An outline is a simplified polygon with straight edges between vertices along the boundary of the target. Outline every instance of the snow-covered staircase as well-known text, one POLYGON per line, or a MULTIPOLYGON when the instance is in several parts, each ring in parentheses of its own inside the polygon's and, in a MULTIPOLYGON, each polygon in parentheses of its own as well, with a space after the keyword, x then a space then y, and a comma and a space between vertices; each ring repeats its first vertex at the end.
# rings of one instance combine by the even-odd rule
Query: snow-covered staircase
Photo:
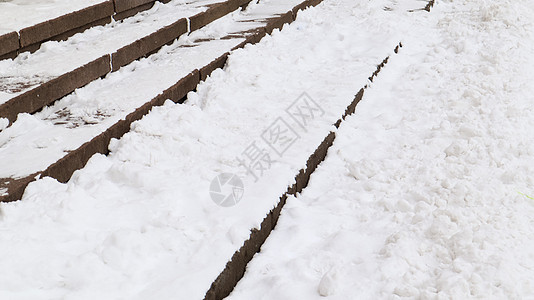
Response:
POLYGON ((271 1, 264 5, 260 3, 244 11, 239 7, 248 5, 249 0, 232 0, 221 2, 213 1, 194 1, 187 4, 163 4, 117 23, 92 28, 63 42, 46 44, 36 53, 22 53, 13 60, 0 60, 0 114, 4 124, 0 136, 2 168, 0 172, 0 202, 19 200, 26 185, 40 176, 50 176, 64 182, 95 153, 106 153, 110 139, 119 137, 129 130, 129 125, 143 116, 154 106, 163 104, 166 98, 178 102, 214 69, 222 67, 229 52, 248 43, 255 43, 274 29, 292 21, 300 9, 316 4, 320 1, 271 1), (221 26, 226 27, 223 35, 216 32, 221 26), (163 45, 175 43, 157 52, 163 45))
MULTIPOLYGON (((295 19, 299 10, 319 4, 322 0, 274 0, 268 1, 232 0, 228 1, 212 0, 175 4, 171 1, 165 4, 143 1, 128 1, 138 4, 122 11, 121 21, 91 28, 60 43, 45 43, 34 53, 20 53, 12 60, 0 60, 0 117, 4 119, 0 127, 0 203, 19 200, 28 184, 40 177, 50 176, 62 182, 68 181, 76 170, 81 169, 95 153, 107 153, 111 139, 119 138, 129 131, 131 123, 142 118, 154 107, 162 105, 168 99, 179 103, 216 69, 224 66, 230 52, 247 44, 259 42, 261 38, 295 19)), ((280 198, 277 206, 267 213, 259 229, 252 230, 250 237, 228 262, 225 268, 206 293, 205 299, 220 299, 228 295, 244 273, 246 265, 259 249, 275 225, 287 197, 300 192, 305 188, 311 174, 324 158, 335 137, 335 131, 331 131, 309 157, 304 168, 295 176, 294 182, 280 198)), ((353 113, 364 92, 363 86, 344 113, 333 125, 337 127, 347 115, 353 113)), ((387 62, 387 58, 377 66, 376 72, 367 75, 371 82, 387 62)), ((398 52, 403 45, 397 44, 394 51, 398 52)))

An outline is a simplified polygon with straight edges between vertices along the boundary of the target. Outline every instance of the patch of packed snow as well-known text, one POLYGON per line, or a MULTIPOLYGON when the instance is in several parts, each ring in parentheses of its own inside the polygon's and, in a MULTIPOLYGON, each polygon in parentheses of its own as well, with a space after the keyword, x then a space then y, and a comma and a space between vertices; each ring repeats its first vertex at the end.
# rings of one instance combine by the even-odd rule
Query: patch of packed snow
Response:
POLYGON ((366 92, 354 115, 343 123, 326 160, 312 176, 309 186, 299 197, 289 199, 275 230, 249 265, 245 276, 228 299, 368 299, 401 298, 430 299, 526 299, 534 296, 534 202, 529 196, 534 193, 534 86, 534 62, 531 52, 534 42, 534 6, 530 1, 443 1, 407 35, 402 52, 393 58, 366 92))

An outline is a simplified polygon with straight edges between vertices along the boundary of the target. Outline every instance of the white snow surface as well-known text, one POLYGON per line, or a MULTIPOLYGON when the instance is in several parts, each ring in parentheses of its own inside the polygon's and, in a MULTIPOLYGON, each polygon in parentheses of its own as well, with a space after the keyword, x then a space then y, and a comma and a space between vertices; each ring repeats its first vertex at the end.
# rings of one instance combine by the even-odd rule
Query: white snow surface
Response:
POLYGON ((0 35, 14 31, 18 32, 22 29, 53 19, 72 12, 77 11, 106 1, 104 0, 0 0, 0 35))
POLYGON ((112 54, 119 49, 153 33, 160 29, 173 23, 182 18, 187 18, 206 10, 208 5, 221 2, 223 0, 174 0, 164 4, 156 1, 152 8, 120 21, 114 21, 103 26, 95 26, 75 35, 64 41, 50 41, 42 44, 39 50, 33 53, 25 52, 12 59, 0 60, 0 105, 44 82, 48 81, 74 70, 103 56, 112 54), (19 86, 22 88, 12 89, 19 86))
POLYGON ((356 109, 356 113, 343 123, 325 161, 312 176, 309 186, 296 198, 289 199, 276 228, 250 264, 244 277, 228 299, 529 299, 534 298, 534 204, 533 195, 534 153, 534 88, 532 84, 534 62, 531 52, 534 42, 533 3, 528 1, 440 1, 428 16, 421 19, 404 41, 405 47, 383 70, 356 109))
MULTIPOLYGON (((295 22, 258 43, 233 52, 224 70, 217 70, 189 96, 186 104, 178 105, 169 101, 132 125, 132 131, 111 143, 109 156, 95 155, 82 170, 76 172, 66 185, 49 178, 43 178, 29 185, 21 201, 0 205, 0 256, 12 258, 0 260, 0 299, 201 299, 232 256, 249 236, 250 229, 257 227, 287 188, 351 101, 357 91, 367 83, 367 78, 400 41, 398 27, 386 21, 389 16, 373 3, 357 3, 346 0, 338 2, 327 2, 300 14, 295 22), (209 197, 210 181, 221 172, 237 173, 245 183, 245 197, 233 208, 218 207, 209 197), (280 116, 300 135, 294 145, 280 156, 269 149, 260 136, 280 116), (253 142, 272 156, 272 164, 256 183, 237 160, 253 142), (320 105, 325 112, 302 128, 286 115, 286 110, 304 91, 320 105)), ((124 69, 125 77, 137 67, 149 66, 141 63, 124 69)), ((119 83, 122 70, 101 81, 116 77, 119 83)), ((263 3, 281 4, 282 0, 270 0, 263 3)), ((28 115, 26 125, 36 117, 28 115)), ((81 88, 76 94, 84 96, 81 88)), ((4 131, 11 132, 14 125, 4 131)))
MULTIPOLYGON (((116 72, 108 74, 104 79, 94 81, 35 114, 20 114, 12 126, 0 132, 0 154, 2 165, 0 172, 0 178, 21 178, 44 170, 50 165, 93 138, 171 86, 192 71, 203 67, 244 41, 244 37, 221 39, 230 34, 254 29, 263 25, 262 20, 288 11, 297 4, 297 0, 273 0, 268 2, 250 6, 246 11, 236 11, 194 32, 183 36, 171 45, 165 46, 157 53, 139 61, 135 61, 116 72), (204 42, 194 42, 200 39, 204 42)), ((40 60, 49 61, 41 56, 40 60)), ((27 63, 33 68, 33 64, 27 63)))
POLYGON ((21 202, 0 204, 0 299, 200 299, 231 257, 276 202, 356 94, 382 59, 391 54, 389 62, 367 91, 355 114, 343 123, 326 161, 319 167, 301 196, 290 198, 275 230, 229 299, 300 299, 455 298, 527 298, 534 294, 533 216, 534 201, 521 194, 532 195, 534 159, 532 61, 534 4, 527 1, 439 1, 431 13, 420 11, 409 13, 396 1, 325 0, 321 5, 301 13, 295 22, 255 45, 233 52, 224 70, 218 70, 192 94, 184 105, 166 103, 132 125, 132 131, 110 144, 110 156, 95 155, 66 185, 46 177, 29 185, 21 202), (253 141, 268 149, 260 136, 305 91, 326 113, 302 128, 285 118, 301 137, 280 157, 271 151, 274 162, 257 183, 236 160, 253 141), (235 207, 225 208, 214 205, 208 194, 210 181, 221 172, 237 173, 245 182, 245 196, 235 207), (391 51, 401 39, 404 46, 396 56, 391 51))

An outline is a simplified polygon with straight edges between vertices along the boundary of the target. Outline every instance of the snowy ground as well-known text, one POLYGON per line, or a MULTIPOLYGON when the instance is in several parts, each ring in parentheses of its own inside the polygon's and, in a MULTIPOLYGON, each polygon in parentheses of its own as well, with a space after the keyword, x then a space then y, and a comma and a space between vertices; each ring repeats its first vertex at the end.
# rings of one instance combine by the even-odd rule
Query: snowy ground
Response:
POLYGON ((298 198, 289 199, 276 228, 258 255, 252 261, 245 276, 229 299, 319 299, 326 295, 328 299, 395 299, 403 297, 418 299, 533 299, 534 292, 534 200, 520 194, 533 195, 534 152, 533 61, 530 51, 534 42, 533 4, 527 1, 456 1, 439 3, 405 42, 402 52, 391 61, 365 95, 355 114, 342 125, 327 159, 313 175, 309 186, 298 198))
POLYGON ((421 11, 406 13, 406 5, 391 1, 327 0, 322 4, 299 15, 297 21, 258 44, 232 53, 225 69, 214 72, 183 105, 165 104, 134 124, 130 133, 110 144, 110 156, 97 155, 65 185, 46 177, 29 185, 21 202, 0 205, 0 258, 0 281, 0 299, 200 299, 226 263, 277 200, 313 151, 379 63, 402 40, 404 48, 393 57, 367 91, 354 116, 343 123, 327 159, 319 168, 301 196, 289 200, 277 227, 229 299, 312 299, 330 295, 329 299, 425 298, 527 298, 534 294, 534 286, 529 280, 534 270, 533 231, 534 201, 518 193, 532 194, 534 155, 532 66, 529 52, 534 43, 533 5, 526 1, 471 1, 438 2, 431 14, 421 11), (280 156, 269 149, 261 135, 303 92, 307 92, 325 112, 304 127, 284 118, 298 135, 294 145, 280 156), (245 198, 232 208, 217 207, 209 197, 209 183, 220 171, 241 174, 245 184, 245 198), (268 150, 275 159, 257 183, 236 160, 254 142, 268 150))

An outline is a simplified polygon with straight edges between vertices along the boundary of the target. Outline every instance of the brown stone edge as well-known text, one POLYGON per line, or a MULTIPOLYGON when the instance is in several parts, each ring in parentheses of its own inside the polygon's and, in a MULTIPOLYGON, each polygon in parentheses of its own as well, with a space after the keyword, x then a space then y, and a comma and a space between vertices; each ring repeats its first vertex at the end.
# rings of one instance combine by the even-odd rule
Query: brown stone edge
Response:
MULTIPOLYGON (((172 24, 160 29, 155 32, 119 49, 110 55, 106 55, 77 69, 36 87, 0 105, 0 117, 9 119, 11 125, 15 121, 18 113, 33 113, 52 103, 73 91, 84 86, 94 80, 105 75, 110 72, 115 72, 121 67, 126 65, 136 60, 149 55, 155 52, 163 46, 172 42, 183 34, 188 32, 188 19, 182 18, 172 24), (107 66, 104 66, 103 59, 107 61, 107 66), (88 74, 84 79, 82 74, 88 74), (110 64, 112 69, 107 68, 110 64)), ((221 17, 243 5, 247 4, 252 0, 229 0, 213 6, 205 12, 196 15, 198 26, 202 27, 208 24, 214 20, 212 16, 216 12, 217 17, 221 17), (203 14, 210 14, 209 18, 202 18, 203 14)))
POLYGON ((75 28, 67 31, 45 40, 23 47, 19 48, 15 53, 16 54, 14 57, 22 53, 27 52, 33 53, 39 50, 42 44, 48 41, 62 41, 66 40, 70 37, 78 33, 84 32, 86 30, 93 27, 102 26, 107 24, 111 22, 111 17, 107 16, 107 17, 91 22, 80 27, 75 28))
POLYGON ((240 7, 248 4, 252 0, 228 0, 210 6, 207 10, 189 18, 189 23, 187 19, 183 18, 161 29, 156 32, 138 40, 131 44, 121 48, 112 54, 112 71, 115 71, 139 58, 152 54, 163 46, 171 43, 177 38, 183 34, 197 30, 218 19, 236 10, 240 7))
POLYGON ((113 138, 119 138, 130 130, 130 124, 141 119, 144 115, 148 114, 152 107, 163 105, 166 100, 169 99, 177 103, 183 102, 188 92, 194 90, 200 81, 199 70, 194 70, 175 84, 119 121, 102 133, 50 166, 42 172, 42 176, 48 176, 56 178, 59 182, 67 182, 70 178, 73 172, 84 167, 87 162, 94 154, 98 153, 107 154, 109 142, 113 138))
POLYGON ((113 19, 116 21, 124 20, 125 19, 133 16, 140 12, 151 9, 154 5, 156 1, 155 2, 154 0, 147 3, 142 4, 119 12, 116 9, 116 13, 113 15, 113 19))
POLYGON ((4 179, 0 180, 0 188, 8 188, 8 195, 4 196, 0 196, 0 202, 10 202, 20 200, 27 185, 33 181, 40 177, 49 176, 54 178, 61 182, 67 182, 75 171, 84 167, 90 157, 97 153, 107 154, 109 142, 113 138, 119 138, 130 130, 131 123, 140 119, 149 112, 152 107, 156 106, 160 106, 168 99, 178 103, 183 102, 188 92, 194 90, 200 81, 200 70, 194 70, 175 84, 158 95, 154 98, 120 120, 100 134, 71 152, 51 165, 45 170, 20 179, 4 179), (5 180, 9 180, 8 184, 1 184, 5 180))
POLYGON ((202 12, 190 17, 190 32, 198 29, 236 10, 240 7, 249 3, 252 0, 231 0, 227 1, 210 5, 206 11, 202 12))
MULTIPOLYGON (((20 179, 0 179, 0 188, 7 188, 9 193, 5 196, 0 196, 0 202, 10 202, 20 200, 27 185, 38 177, 49 176, 54 178, 61 182, 67 182, 75 171, 84 167, 90 157, 97 153, 108 154, 108 146, 111 138, 118 138, 129 131, 129 127, 131 123, 139 119, 148 112, 152 107, 162 105, 166 99, 170 99, 178 103, 184 102, 187 92, 194 90, 200 81, 205 79, 215 69, 224 67, 229 51, 214 60, 199 70, 195 70, 172 86, 130 114, 123 120, 119 121, 102 133, 84 144, 77 149, 72 151, 64 157, 51 165, 45 170, 20 179), (3 181, 8 181, 8 183, 3 183, 3 181)), ((257 30, 255 34, 249 36, 245 42, 241 43, 238 47, 243 47, 248 43, 257 43, 266 33, 266 29, 262 30, 257 30)), ((265 26, 274 29, 273 23, 280 27, 286 24, 273 19, 265 26)), ((283 14, 280 18, 290 22, 286 17, 287 14, 283 14)), ((109 59, 104 62, 109 66, 109 59)), ((308 0, 303 3, 314 3, 308 0)), ((231 51, 238 49, 235 46, 231 51)), ((105 59, 110 56, 106 56, 100 59, 105 59)), ((238 0, 233 3, 239 3, 238 0)))
POLYGON ((0 35, 0 58, 5 57, 11 57, 14 52, 16 55, 16 52, 19 48, 19 38, 17 32, 12 32, 2 35, 0 35))
POLYGON ((430 12, 431 8, 434 6, 435 2, 435 0, 427 0, 427 3, 424 8, 421 8, 408 10, 408 12, 425 11, 430 12))
POLYGON ((429 12, 430 12, 431 8, 434 6, 435 0, 430 0, 427 4, 424 9, 425 10, 429 12))
POLYGON ((153 4, 156 0, 113 0, 114 8, 115 13, 120 13, 151 3, 153 4))
POLYGON ((183 18, 171 24, 164 27, 155 32, 119 49, 111 54, 112 71, 114 72, 126 65, 160 48, 164 45, 174 41, 175 39, 183 34, 187 33, 188 28, 187 20, 183 18))
POLYGON ((111 71, 110 64, 110 55, 105 55, 85 65, 42 84, 29 91, 11 99, 0 106, 0 117, 7 118, 10 122, 14 122, 20 112, 33 113, 39 110, 55 101, 69 94, 77 88, 84 86, 94 80, 105 75, 111 71))
MULTIPOLYGON (((114 0, 115 13, 113 16, 114 21, 119 21, 132 16, 142 11, 149 10, 155 4, 156 0, 114 0)), ((158 2, 167 3, 172 0, 157 0, 158 2)))

